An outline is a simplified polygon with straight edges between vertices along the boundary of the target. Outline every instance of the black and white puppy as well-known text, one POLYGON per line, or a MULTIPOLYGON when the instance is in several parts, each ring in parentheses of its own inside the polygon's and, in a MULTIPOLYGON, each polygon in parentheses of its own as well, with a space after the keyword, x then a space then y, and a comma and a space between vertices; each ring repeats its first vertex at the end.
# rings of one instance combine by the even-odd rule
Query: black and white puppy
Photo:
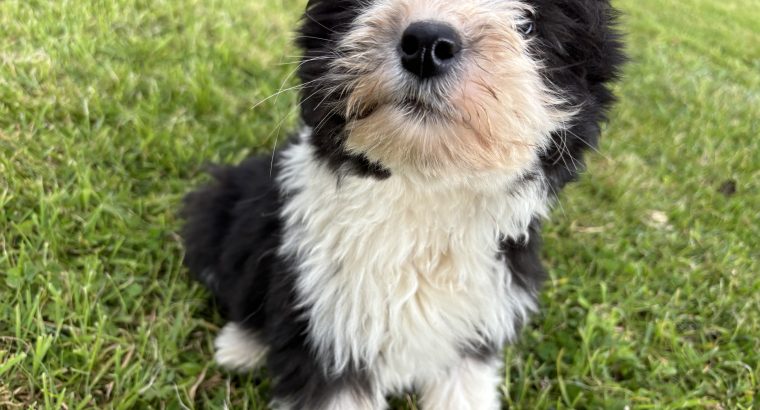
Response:
POLYGON ((579 172, 585 150, 596 145, 605 113, 614 99, 608 87, 623 60, 621 39, 614 27, 616 14, 607 0, 310 0, 300 31, 303 129, 275 156, 253 157, 237 166, 216 168, 214 182, 186 197, 184 231, 187 267, 210 289, 228 321, 216 339, 216 361, 225 368, 248 371, 265 364, 273 380, 273 406, 288 409, 384 409, 386 396, 414 389, 425 409, 499 409, 500 352, 537 308, 537 293, 545 274, 539 259, 540 224, 557 192, 579 172))

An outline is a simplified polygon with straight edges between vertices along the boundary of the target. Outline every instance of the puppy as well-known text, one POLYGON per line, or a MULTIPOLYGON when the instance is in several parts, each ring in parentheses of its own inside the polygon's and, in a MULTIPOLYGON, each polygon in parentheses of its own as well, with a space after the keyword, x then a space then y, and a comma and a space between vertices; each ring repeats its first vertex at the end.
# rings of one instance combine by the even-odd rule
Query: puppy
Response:
POLYGON ((265 365, 273 379, 272 407, 287 409, 383 409, 387 396, 415 389, 424 409, 500 409, 501 352, 537 308, 537 293, 546 275, 539 259, 540 225, 557 193, 580 172, 584 151, 596 145, 604 115, 614 99, 609 87, 624 59, 614 11, 607 0, 310 0, 299 32, 302 129, 274 156, 253 157, 236 166, 216 168, 213 182, 186 197, 183 235, 188 269, 209 289, 228 321, 216 339, 216 362, 230 370, 249 371, 265 365))

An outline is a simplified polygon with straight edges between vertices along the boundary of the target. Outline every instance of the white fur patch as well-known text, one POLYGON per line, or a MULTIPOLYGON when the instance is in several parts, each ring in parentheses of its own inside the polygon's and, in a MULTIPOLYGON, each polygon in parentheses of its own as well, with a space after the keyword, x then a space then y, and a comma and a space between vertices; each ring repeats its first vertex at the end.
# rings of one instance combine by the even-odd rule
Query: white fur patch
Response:
POLYGON ((376 409, 379 410, 385 408, 385 402, 382 396, 373 398, 374 399, 357 395, 353 392, 348 390, 340 393, 333 397, 329 403, 324 408, 324 410, 372 410, 376 409))
MULTIPOLYGON (((376 395, 372 398, 358 395, 354 392, 350 390, 345 390, 329 398, 329 401, 319 408, 319 410, 381 410, 387 408, 385 398, 381 395, 376 395)), ((269 403, 269 407, 275 410, 303 410, 294 404, 282 399, 276 399, 269 403)))
POLYGON ((222 367, 229 370, 240 371, 248 371, 253 370, 261 366, 264 362, 267 350, 266 346, 260 343, 252 333, 242 328, 235 323, 231 322, 225 325, 215 340, 215 361, 222 367))
POLYGON ((328 365, 327 370, 336 372, 365 364, 384 393, 408 387, 417 382, 437 378, 460 362, 463 349, 483 343, 504 343, 516 335, 515 320, 525 321, 530 311, 535 309, 535 297, 514 284, 505 263, 496 259, 502 236, 517 238, 527 234, 528 225, 533 217, 546 212, 546 190, 540 181, 525 183, 516 192, 514 183, 520 174, 485 173, 448 179, 425 181, 402 175, 394 175, 385 180, 348 176, 338 179, 335 174, 314 158, 311 146, 303 142, 289 148, 284 154, 280 181, 286 200, 283 216, 286 224, 282 254, 296 257, 298 268, 297 293, 309 319, 308 337, 312 346, 328 365))
POLYGON ((453 368, 444 376, 433 380, 422 386, 420 393, 422 407, 426 409, 445 410, 497 410, 501 408, 499 392, 496 387, 500 384, 499 361, 493 360, 486 362, 470 358, 466 358, 457 366, 453 368))

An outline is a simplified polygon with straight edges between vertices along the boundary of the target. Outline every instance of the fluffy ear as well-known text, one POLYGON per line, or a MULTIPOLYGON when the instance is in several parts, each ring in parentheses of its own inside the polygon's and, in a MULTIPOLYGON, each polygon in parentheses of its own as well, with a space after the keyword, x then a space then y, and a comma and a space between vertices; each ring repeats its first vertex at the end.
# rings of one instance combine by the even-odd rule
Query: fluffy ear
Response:
POLYGON ((600 132, 600 123, 606 119, 605 114, 615 99, 609 88, 611 82, 617 79, 622 65, 625 61, 621 34, 616 28, 617 13, 607 0, 537 0, 536 5, 536 40, 534 44, 536 54, 540 56, 545 66, 544 75, 549 86, 559 92, 578 113, 565 130, 556 132, 552 137, 552 144, 542 157, 544 170, 556 194, 567 182, 575 179, 584 166, 583 155, 586 150, 596 148, 600 132))
POLYGON ((378 164, 370 162, 365 156, 348 153, 344 146, 345 140, 344 132, 345 120, 341 114, 333 110, 335 99, 341 93, 335 92, 334 85, 330 83, 328 72, 331 62, 336 56, 334 50, 336 42, 350 27, 366 0, 309 0, 300 26, 297 44, 302 51, 302 60, 297 73, 303 85, 300 94, 301 121, 312 128, 311 143, 316 149, 316 154, 337 172, 348 172, 382 179, 390 176, 390 172, 378 164))
POLYGON ((302 117, 305 123, 312 127, 317 127, 327 115, 330 105, 324 90, 324 85, 319 80, 325 77, 331 60, 334 58, 334 48, 342 33, 346 31, 355 17, 359 8, 356 4, 357 0, 310 0, 304 13, 296 42, 303 54, 301 63, 298 70, 298 75, 304 86, 301 96, 302 117))
POLYGON ((335 58, 334 45, 349 28, 364 4, 365 0, 310 0, 304 13, 296 44, 301 48, 303 55, 298 71, 298 75, 303 85, 300 98, 301 118, 305 124, 312 128, 311 142, 316 149, 316 154, 337 172, 348 172, 380 179, 390 177, 390 172, 378 164, 372 163, 365 156, 348 153, 344 146, 345 142, 344 129, 346 122, 342 115, 333 109, 335 100, 340 93, 334 91, 334 84, 330 84, 329 72, 330 62, 335 58))

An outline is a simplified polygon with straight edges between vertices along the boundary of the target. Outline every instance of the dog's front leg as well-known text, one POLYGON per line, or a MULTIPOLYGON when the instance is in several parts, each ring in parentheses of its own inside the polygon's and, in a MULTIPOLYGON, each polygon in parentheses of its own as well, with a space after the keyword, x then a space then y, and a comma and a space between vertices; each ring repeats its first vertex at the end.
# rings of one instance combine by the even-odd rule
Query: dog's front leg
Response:
POLYGON ((422 408, 428 410, 497 410, 501 408, 498 387, 501 381, 501 377, 499 373, 500 363, 497 356, 485 358, 464 357, 458 365, 452 368, 445 374, 437 378, 425 382, 420 391, 422 408))
POLYGON ((325 386, 325 390, 320 394, 316 394, 317 397, 311 397, 295 395, 291 397, 281 398, 275 398, 270 404, 271 408, 278 410, 383 410, 387 408, 387 404, 381 394, 373 397, 365 392, 361 392, 348 388, 336 391, 333 386, 325 386))

